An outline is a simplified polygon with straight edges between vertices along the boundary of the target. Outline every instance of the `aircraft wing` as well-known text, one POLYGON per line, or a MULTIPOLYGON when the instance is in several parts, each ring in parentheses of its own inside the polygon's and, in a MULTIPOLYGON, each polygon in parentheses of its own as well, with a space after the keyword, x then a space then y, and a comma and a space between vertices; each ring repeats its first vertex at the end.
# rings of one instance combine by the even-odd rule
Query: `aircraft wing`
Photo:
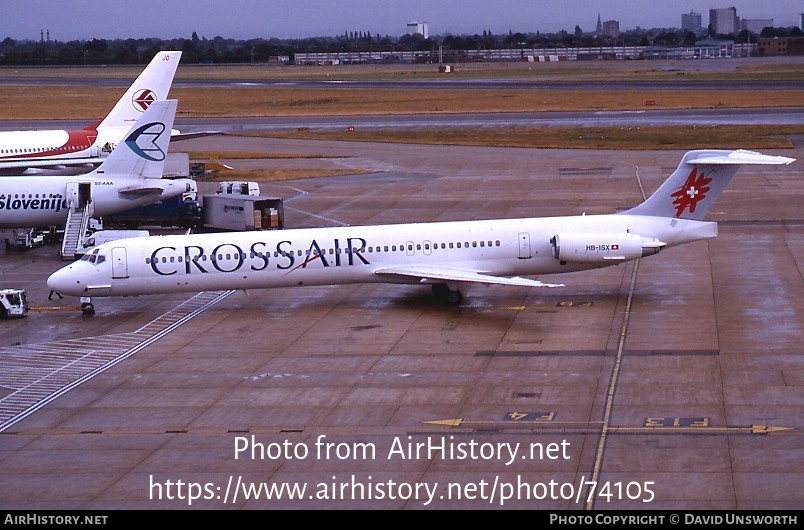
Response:
POLYGON ((171 133, 171 141, 178 141, 202 137, 214 135, 220 135, 224 133, 221 131, 202 131, 183 133, 179 131, 174 129, 171 133))
POLYGON ((41 170, 56 171, 70 169, 68 168, 78 169, 85 168, 87 172, 92 170, 96 166, 100 164, 105 158, 101 157, 86 158, 42 159, 7 161, 0 162, 0 174, 5 175, 9 175, 34 174, 41 170))
POLYGON ((565 284, 554 284, 544 283, 536 280, 519 277, 501 277, 467 270, 444 267, 421 266, 394 267, 379 269, 374 273, 383 276, 393 276, 416 279, 421 283, 428 284, 448 281, 522 286, 529 287, 563 287, 565 284))

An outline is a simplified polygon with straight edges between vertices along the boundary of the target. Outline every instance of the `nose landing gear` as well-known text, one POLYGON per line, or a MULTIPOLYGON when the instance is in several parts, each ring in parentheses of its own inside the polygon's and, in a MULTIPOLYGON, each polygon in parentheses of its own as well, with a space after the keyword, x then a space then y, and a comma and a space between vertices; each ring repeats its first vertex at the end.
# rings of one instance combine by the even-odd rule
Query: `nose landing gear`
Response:
POLYGON ((80 304, 81 302, 80 309, 84 315, 94 315, 95 311, 94 306, 91 302, 90 297, 80 297, 80 304))

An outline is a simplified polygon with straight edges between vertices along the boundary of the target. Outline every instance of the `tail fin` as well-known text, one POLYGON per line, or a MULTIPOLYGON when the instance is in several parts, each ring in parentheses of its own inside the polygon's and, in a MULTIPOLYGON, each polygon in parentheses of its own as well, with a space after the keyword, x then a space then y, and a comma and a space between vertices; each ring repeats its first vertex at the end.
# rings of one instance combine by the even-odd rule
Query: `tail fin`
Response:
POLYGON ((95 175, 123 176, 151 178, 161 179, 169 146, 171 132, 177 107, 177 100, 167 100, 153 102, 145 111, 132 129, 128 132, 123 140, 94 172, 95 175))
MULTIPOLYGON (((100 136, 104 136, 104 129, 120 128, 124 131, 132 127, 143 113, 154 101, 166 101, 182 52, 178 51, 162 51, 157 53, 151 61, 103 120, 94 127, 98 132, 100 136)), ((101 138, 101 144, 106 141, 114 143, 120 140, 112 138, 108 139, 101 138)))
POLYGON ((746 150, 696 150, 687 152, 672 175, 643 203, 629 210, 622 212, 623 214, 702 220, 713 204, 742 165, 776 165, 789 164, 796 159, 780 156, 773 156, 746 150))

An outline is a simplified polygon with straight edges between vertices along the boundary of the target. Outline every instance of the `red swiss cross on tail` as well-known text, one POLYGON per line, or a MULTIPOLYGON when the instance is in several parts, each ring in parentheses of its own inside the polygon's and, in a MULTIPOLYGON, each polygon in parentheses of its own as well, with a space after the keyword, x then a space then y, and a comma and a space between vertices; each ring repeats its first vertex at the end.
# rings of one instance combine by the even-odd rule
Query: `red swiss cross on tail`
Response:
POLYGON ((697 168, 693 168, 684 184, 678 190, 671 194, 674 199, 673 203, 676 209, 675 217, 680 217, 687 208, 690 213, 694 213, 696 208, 697 203, 705 198, 706 194, 710 189, 708 186, 712 179, 705 176, 703 172, 697 174, 697 168))

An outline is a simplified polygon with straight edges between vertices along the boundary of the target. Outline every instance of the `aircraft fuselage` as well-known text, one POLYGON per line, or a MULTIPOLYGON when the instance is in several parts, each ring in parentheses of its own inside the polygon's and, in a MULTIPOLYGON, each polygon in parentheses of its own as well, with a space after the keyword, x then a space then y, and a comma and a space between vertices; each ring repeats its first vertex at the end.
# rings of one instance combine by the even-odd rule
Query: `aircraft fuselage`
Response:
POLYGON ((187 181, 181 180, 93 176, 90 174, 81 176, 72 176, 0 177, 0 228, 39 227, 61 225, 65 223, 71 203, 77 206, 92 200, 95 216, 101 216, 125 210, 177 195, 187 191, 187 181), (140 194, 132 193, 120 193, 127 188, 147 188, 154 191, 140 194))
POLYGON ((298 229, 135 238, 107 244, 102 247, 103 261, 88 259, 70 265, 76 280, 60 288, 67 294, 103 296, 230 289, 244 289, 353 283, 434 283, 424 271, 440 268, 451 273, 469 271, 495 276, 535 275, 577 271, 608 266, 655 253, 661 248, 717 235, 715 223, 680 220, 670 229, 666 219, 623 215, 515 219, 298 229), (556 249, 555 235, 574 241, 570 249, 556 249), (650 246, 659 233, 663 243, 659 248, 650 246))

